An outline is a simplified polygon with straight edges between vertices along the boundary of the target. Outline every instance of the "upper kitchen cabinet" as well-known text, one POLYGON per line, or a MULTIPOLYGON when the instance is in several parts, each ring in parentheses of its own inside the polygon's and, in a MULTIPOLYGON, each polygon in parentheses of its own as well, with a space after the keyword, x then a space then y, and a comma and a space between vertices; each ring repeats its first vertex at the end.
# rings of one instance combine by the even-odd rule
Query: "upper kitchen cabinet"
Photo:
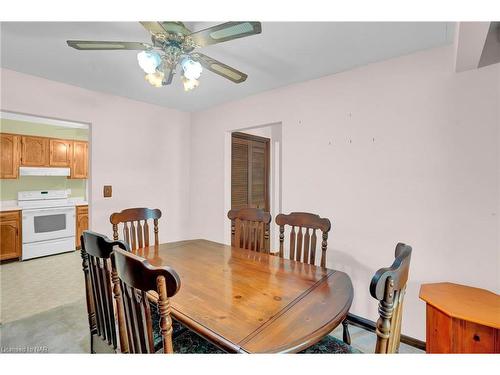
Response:
POLYGON ((88 178, 88 143, 84 141, 73 141, 73 150, 71 168, 71 174, 70 179, 84 179, 88 178))
POLYGON ((20 142, 20 138, 18 135, 10 134, 0 134, 0 160, 1 158, 0 167, 0 179, 14 179, 18 178, 19 162, 20 142))
POLYGON ((49 166, 49 138, 40 137, 32 136, 22 136, 21 166, 39 167, 49 166))
POLYGON ((49 156, 49 166, 54 167, 70 167, 72 158, 72 147, 73 141, 69 140, 57 139, 50 139, 49 142, 50 153, 49 156))

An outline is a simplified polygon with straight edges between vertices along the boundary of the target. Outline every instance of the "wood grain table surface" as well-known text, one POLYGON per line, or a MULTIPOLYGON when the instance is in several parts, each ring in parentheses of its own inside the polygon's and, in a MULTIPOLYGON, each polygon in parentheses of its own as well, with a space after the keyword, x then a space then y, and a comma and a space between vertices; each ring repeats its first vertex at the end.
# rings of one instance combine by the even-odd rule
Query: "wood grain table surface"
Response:
POLYGON ((347 314, 353 300, 353 288, 349 276, 342 272, 289 260, 275 256, 237 248, 205 240, 191 240, 152 246, 137 250, 136 254, 149 260, 155 266, 167 265, 175 269, 181 280, 180 290, 171 300, 173 316, 188 327, 229 352, 270 353, 298 352, 314 344, 340 324, 347 314))

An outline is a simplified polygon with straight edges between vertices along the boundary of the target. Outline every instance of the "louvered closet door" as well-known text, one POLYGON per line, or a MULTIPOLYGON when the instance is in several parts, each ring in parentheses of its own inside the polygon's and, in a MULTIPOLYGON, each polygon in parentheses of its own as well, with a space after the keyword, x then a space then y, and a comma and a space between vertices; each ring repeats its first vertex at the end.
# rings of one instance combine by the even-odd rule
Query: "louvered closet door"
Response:
POLYGON ((232 209, 237 209, 247 207, 261 208, 269 212, 269 139, 259 137, 241 133, 234 133, 232 139, 232 174, 231 178, 232 198, 232 209))
POLYGON ((248 141, 233 137, 232 142, 232 164, 231 187, 232 209, 238 209, 248 207, 249 202, 248 198, 249 192, 249 172, 248 168, 249 164, 249 146, 248 141))
POLYGON ((266 150, 267 148, 265 143, 261 142, 251 141, 250 155, 250 159, 249 163, 251 171, 249 174, 250 182, 249 206, 255 208, 260 208, 268 211, 266 195, 267 191, 267 178, 266 157, 267 159, 266 150))

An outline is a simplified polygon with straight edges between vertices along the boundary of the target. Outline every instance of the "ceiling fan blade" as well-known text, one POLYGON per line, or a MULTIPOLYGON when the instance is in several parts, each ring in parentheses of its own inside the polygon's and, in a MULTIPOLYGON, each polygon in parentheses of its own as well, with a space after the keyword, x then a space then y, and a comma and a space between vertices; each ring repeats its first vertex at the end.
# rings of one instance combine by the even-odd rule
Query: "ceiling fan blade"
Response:
POLYGON ((200 62, 201 65, 207 69, 215 73, 236 83, 240 83, 244 82, 247 78, 246 74, 238 70, 220 62, 205 55, 197 52, 190 54, 190 55, 193 60, 200 62))
POLYGON ((67 41, 68 46, 72 47, 79 50, 147 50, 153 47, 147 43, 133 42, 126 42, 104 41, 94 41, 72 40, 67 41))
POLYGON ((172 33, 177 34, 188 35, 192 32, 181 22, 168 21, 154 22, 148 22, 140 21, 141 25, 152 34, 161 34, 172 33))
POLYGON ((164 30, 168 32, 176 34, 189 35, 192 33, 182 22, 162 21, 160 23, 164 30))
POLYGON ((140 24, 148 31, 152 34, 161 34, 161 33, 165 34, 167 32, 166 31, 162 25, 158 22, 150 22, 140 21, 140 24))
POLYGON ((239 22, 229 22, 221 24, 199 31, 192 33, 190 36, 195 43, 200 47, 223 42, 239 38, 261 33, 261 22, 245 21, 241 21, 239 22))

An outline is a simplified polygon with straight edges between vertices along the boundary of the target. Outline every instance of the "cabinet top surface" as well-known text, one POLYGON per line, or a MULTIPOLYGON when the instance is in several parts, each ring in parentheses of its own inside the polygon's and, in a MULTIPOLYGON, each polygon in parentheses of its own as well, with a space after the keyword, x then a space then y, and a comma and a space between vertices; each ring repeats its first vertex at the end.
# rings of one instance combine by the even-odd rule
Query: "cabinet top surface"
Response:
POLYGON ((64 141, 80 143, 87 143, 88 145, 89 140, 74 138, 60 138, 56 136, 49 136, 33 134, 14 133, 12 132, 0 132, 1 137, 2 136, 16 136, 28 138, 43 139, 58 141, 64 141))
POLYGON ((487 290, 453 283, 435 283, 431 284, 422 284, 419 297, 428 304, 442 311, 452 317, 500 329, 500 295, 487 290))

